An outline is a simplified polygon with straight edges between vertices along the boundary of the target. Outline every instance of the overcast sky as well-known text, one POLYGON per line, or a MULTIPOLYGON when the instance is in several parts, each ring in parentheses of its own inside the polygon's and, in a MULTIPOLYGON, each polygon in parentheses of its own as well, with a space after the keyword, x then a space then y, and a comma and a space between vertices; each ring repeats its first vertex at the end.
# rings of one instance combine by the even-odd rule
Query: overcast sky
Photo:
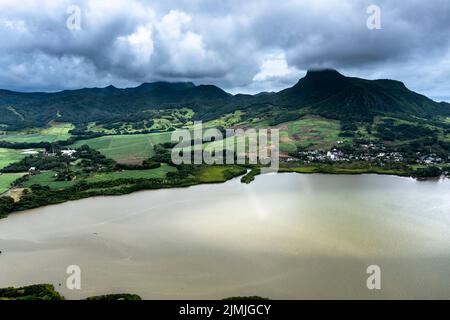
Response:
POLYGON ((232 93, 243 92, 276 91, 294 84, 304 75, 307 69, 324 67, 335 68, 347 75, 371 78, 389 78, 403 81, 409 88, 435 98, 450 96, 450 0, 418 1, 346 0, 299 0, 295 1, 233 0, 224 1, 204 0, 171 0, 35 1, 0 0, 0 88, 22 91, 52 91, 85 87, 102 87, 112 84, 118 87, 128 87, 155 80, 178 81, 192 81, 197 84, 215 84, 232 93), (366 23, 369 16, 367 9, 373 3, 381 8, 381 29, 369 29, 366 23), (70 5, 77 5, 80 10, 80 29, 76 28, 76 15, 70 5))

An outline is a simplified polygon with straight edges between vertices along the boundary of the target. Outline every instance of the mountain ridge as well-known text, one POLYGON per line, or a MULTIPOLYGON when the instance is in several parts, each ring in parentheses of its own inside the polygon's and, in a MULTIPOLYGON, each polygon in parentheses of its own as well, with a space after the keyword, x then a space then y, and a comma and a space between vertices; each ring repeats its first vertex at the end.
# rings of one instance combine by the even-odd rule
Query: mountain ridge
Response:
POLYGON ((55 114, 59 115, 58 120, 77 124, 95 121, 104 121, 131 114, 141 113, 147 110, 157 110, 174 108, 189 107, 195 111, 199 120, 212 118, 241 109, 256 109, 269 106, 285 108, 289 110, 306 108, 312 112, 328 117, 342 119, 360 119, 369 121, 375 116, 381 114, 399 114, 427 118, 442 116, 450 116, 450 104, 444 102, 440 103, 408 89, 403 82, 389 79, 370 80, 354 77, 348 77, 333 69, 310 70, 293 86, 275 93, 241 94, 233 95, 214 85, 196 85, 192 82, 165 82, 161 81, 146 83, 130 88, 117 88, 111 85, 103 88, 85 88, 48 93, 42 92, 19 92, 0 89, 0 111, 3 115, 0 122, 10 130, 44 125, 50 121, 55 120, 55 114), (25 117, 19 118, 16 113, 10 111, 10 106, 25 117))

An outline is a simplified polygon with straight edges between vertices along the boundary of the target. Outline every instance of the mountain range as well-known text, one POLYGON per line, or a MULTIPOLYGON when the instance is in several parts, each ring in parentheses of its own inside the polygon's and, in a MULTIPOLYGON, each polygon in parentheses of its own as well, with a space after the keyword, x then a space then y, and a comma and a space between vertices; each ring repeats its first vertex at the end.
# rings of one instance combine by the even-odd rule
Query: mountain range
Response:
POLYGON ((196 85, 191 82, 161 82, 145 83, 137 87, 121 89, 113 86, 102 88, 89 88, 48 93, 39 92, 29 93, 0 90, 0 111, 2 115, 0 124, 4 129, 9 130, 43 126, 49 122, 55 120, 80 124, 95 121, 99 123, 150 110, 155 111, 173 108, 189 107, 195 111, 195 118, 199 120, 211 119, 238 110, 265 108, 270 107, 284 108, 288 110, 304 109, 311 113, 337 119, 353 119, 370 121, 375 115, 398 115, 431 119, 443 116, 450 116, 450 103, 437 102, 410 90, 400 81, 381 79, 377 81, 345 76, 335 70, 327 69, 324 70, 311 70, 293 86, 279 92, 250 95, 243 94, 231 95, 215 85, 196 85))

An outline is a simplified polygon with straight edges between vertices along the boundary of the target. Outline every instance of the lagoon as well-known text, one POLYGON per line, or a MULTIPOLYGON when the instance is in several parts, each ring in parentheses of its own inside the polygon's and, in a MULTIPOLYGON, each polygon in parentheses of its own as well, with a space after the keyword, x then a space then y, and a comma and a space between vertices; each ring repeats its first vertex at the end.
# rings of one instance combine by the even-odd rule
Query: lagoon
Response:
POLYGON ((337 175, 284 173, 260 175, 250 184, 242 184, 237 178, 222 184, 199 185, 194 187, 145 191, 117 197, 97 197, 16 213, 0 221, 0 287, 51 282, 68 300, 109 293, 135 293, 146 299, 219 299, 231 296, 259 295, 275 299, 431 299, 450 299, 450 180, 418 181, 409 178, 375 175, 337 175), (79 265, 82 273, 81 290, 68 290, 65 285, 67 277, 66 268, 70 265, 79 265), (378 265, 381 269, 381 290, 367 290, 368 265, 378 265))

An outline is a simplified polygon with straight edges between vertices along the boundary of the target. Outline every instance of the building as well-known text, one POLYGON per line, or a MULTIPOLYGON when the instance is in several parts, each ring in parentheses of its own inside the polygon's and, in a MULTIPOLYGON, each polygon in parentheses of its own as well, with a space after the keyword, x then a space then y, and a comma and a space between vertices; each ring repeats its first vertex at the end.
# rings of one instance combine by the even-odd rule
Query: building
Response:
POLYGON ((70 149, 66 150, 61 150, 62 155, 72 157, 74 153, 75 155, 76 151, 77 150, 70 149))

